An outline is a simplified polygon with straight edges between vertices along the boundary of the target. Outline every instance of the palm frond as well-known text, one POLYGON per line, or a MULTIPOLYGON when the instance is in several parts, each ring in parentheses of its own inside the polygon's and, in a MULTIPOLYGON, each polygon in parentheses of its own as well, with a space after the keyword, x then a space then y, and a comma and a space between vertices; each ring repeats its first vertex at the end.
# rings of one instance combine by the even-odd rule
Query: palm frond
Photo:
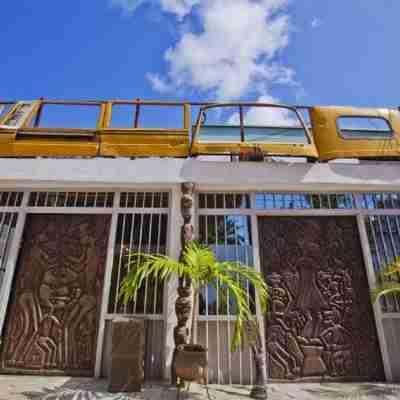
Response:
POLYGON ((257 326, 256 317, 253 313, 254 302, 248 295, 248 286, 252 284, 259 299, 263 311, 267 310, 268 288, 261 274, 251 267, 243 265, 238 262, 225 261, 221 262, 217 261, 214 252, 209 248, 194 241, 187 244, 179 261, 160 254, 148 254, 137 252, 129 253, 128 264, 129 271, 122 281, 120 288, 120 298, 126 303, 131 300, 135 300, 138 292, 143 283, 147 279, 157 279, 161 281, 167 280, 173 275, 183 278, 189 278, 197 294, 201 287, 205 287, 210 284, 220 291, 221 299, 227 302, 232 299, 235 305, 235 311, 236 317, 234 333, 231 343, 231 351, 235 350, 247 333, 249 326, 257 326))
POLYGON ((168 280, 173 274, 180 275, 184 274, 186 269, 184 264, 174 259, 164 255, 158 254, 148 254, 137 252, 131 252, 128 257, 128 262, 127 266, 129 271, 121 282, 119 296, 125 304, 131 300, 135 300, 138 292, 143 283, 147 279, 157 279, 161 281, 168 280))
POLYGON ((400 256, 396 257, 394 261, 388 264, 380 273, 383 277, 388 277, 392 275, 400 273, 400 256))
POLYGON ((396 282, 384 282, 371 291, 372 302, 374 303, 383 296, 396 294, 400 294, 400 283, 396 282))

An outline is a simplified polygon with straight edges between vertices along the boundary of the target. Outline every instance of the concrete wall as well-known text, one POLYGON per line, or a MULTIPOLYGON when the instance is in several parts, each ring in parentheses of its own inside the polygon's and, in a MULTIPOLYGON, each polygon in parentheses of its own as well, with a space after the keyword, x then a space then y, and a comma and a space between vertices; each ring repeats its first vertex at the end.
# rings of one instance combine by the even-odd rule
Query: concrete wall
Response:
POLYGON ((76 188, 83 187, 122 188, 137 185, 159 187, 189 181, 196 183, 198 187, 217 188, 253 189, 268 188, 268 190, 337 190, 382 190, 391 191, 400 189, 400 163, 389 162, 353 164, 345 163, 326 163, 322 164, 275 162, 271 163, 202 161, 194 159, 164 159, 154 158, 130 160, 122 158, 116 159, 0 159, 0 187, 24 186, 29 187, 61 187, 72 186, 76 188))

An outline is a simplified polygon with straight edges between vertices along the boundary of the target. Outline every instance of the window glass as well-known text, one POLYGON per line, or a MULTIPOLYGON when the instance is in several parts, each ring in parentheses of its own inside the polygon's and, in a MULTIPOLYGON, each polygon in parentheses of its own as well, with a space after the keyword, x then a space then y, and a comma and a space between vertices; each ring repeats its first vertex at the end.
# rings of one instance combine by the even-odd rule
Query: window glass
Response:
MULTIPOLYGON (((293 144, 309 142, 307 135, 297 115, 294 111, 284 108, 263 106, 242 106, 243 120, 243 126, 244 142, 253 143, 288 143, 293 144)), ((219 107, 206 109, 197 140, 201 142, 241 142, 240 112, 238 106, 232 107, 219 107)))
POLYGON ((15 104, 16 103, 0 103, 0 120, 8 113, 15 104))
POLYGON ((241 142, 239 111, 237 106, 233 107, 229 106, 227 107, 218 107, 206 109, 202 115, 202 121, 200 129, 198 133, 197 140, 200 142, 241 142))
POLYGON ((392 137, 392 130, 390 124, 386 119, 379 117, 356 117, 344 116, 337 119, 337 121, 339 130, 342 137, 346 139, 383 139, 392 137))
POLYGON ((285 108, 267 107, 255 107, 244 107, 245 142, 270 143, 308 143, 307 135, 297 115, 294 111, 285 108))
POLYGON ((31 122, 31 127, 52 128, 65 128, 88 129, 96 129, 98 120, 100 113, 100 106, 98 105, 59 104, 43 104, 41 108, 40 114, 33 118, 31 122))
POLYGON ((113 104, 112 109, 112 114, 110 124, 110 128, 130 129, 135 128, 176 129, 183 129, 184 123, 184 109, 183 105, 163 105, 141 104, 138 106, 135 104, 113 104))

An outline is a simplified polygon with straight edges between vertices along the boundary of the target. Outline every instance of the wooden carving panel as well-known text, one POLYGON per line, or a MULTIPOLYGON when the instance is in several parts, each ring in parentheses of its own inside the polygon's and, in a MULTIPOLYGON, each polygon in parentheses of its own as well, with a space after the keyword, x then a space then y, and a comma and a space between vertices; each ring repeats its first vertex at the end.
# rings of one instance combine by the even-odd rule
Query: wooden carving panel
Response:
POLYGON ((266 344, 270 378, 290 380, 296 379, 384 380, 383 369, 366 275, 355 218, 349 217, 261 217, 259 221, 260 246, 262 270, 270 286, 271 298, 271 308, 266 327, 266 344))
POLYGON ((93 373, 96 346, 97 328, 101 299, 110 217, 105 215, 29 215, 26 224, 6 325, 4 349, 2 353, 2 368, 9 370, 48 372, 89 375, 93 373))

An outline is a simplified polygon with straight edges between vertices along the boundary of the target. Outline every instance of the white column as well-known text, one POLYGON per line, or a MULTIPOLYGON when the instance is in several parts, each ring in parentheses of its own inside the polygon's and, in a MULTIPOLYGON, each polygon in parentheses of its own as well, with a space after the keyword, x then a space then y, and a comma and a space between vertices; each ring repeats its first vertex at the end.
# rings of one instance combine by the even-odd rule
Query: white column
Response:
POLYGON ((6 267, 0 298, 0 333, 2 333, 4 325, 6 314, 8 304, 12 286, 13 279, 21 243, 26 219, 26 213, 25 209, 28 203, 29 197, 30 192, 25 192, 22 200, 21 207, 21 211, 18 212, 18 217, 14 236, 13 241, 11 245, 6 267))
MULTIPOLYGON (((252 212, 251 219, 251 231, 253 243, 253 251, 254 267, 258 272, 262 274, 261 268, 260 249, 259 239, 258 222, 258 216, 252 212)), ((260 335, 262 343, 263 352, 266 359, 265 365, 268 370, 268 358, 266 352, 265 324, 265 317, 262 311, 258 296, 256 296, 256 309, 258 324, 259 322, 260 335)), ((251 197, 251 206, 252 210, 256 210, 255 202, 255 198, 256 194, 252 192, 251 197)), ((267 379, 269 371, 267 370, 266 373, 267 379)))
MULTIPOLYGON (((105 320, 108 308, 111 283, 115 244, 118 219, 118 212, 113 211, 111 219, 106 261, 104 277, 103 289, 102 293, 100 314, 97 341, 95 365, 95 370, 94 374, 96 378, 99 378, 101 374, 102 359, 104 343, 105 325, 106 321, 105 320)), ((117 192, 114 197, 114 208, 119 206, 119 193, 117 192)))
MULTIPOLYGON (((177 297, 178 279, 175 278, 166 283, 164 291, 164 315, 165 331, 164 376, 166 380, 171 380, 171 370, 172 358, 175 345, 174 343, 173 330, 177 323, 175 311, 175 302, 177 297)), ((180 255, 181 247, 181 228, 183 221, 180 210, 181 194, 181 190, 180 186, 176 186, 172 190, 170 198, 170 209, 168 223, 168 256, 178 259, 180 255)))
MULTIPOLYGON (((388 349, 383 326, 381 306, 378 302, 372 305, 374 314, 378 337, 383 363, 385 376, 386 380, 390 382, 393 380, 393 376, 389 357, 388 353, 388 349)), ((365 225, 364 216, 362 215, 357 215, 357 221, 360 238, 368 280, 370 290, 376 287, 376 277, 373 265, 368 237, 365 225)))

